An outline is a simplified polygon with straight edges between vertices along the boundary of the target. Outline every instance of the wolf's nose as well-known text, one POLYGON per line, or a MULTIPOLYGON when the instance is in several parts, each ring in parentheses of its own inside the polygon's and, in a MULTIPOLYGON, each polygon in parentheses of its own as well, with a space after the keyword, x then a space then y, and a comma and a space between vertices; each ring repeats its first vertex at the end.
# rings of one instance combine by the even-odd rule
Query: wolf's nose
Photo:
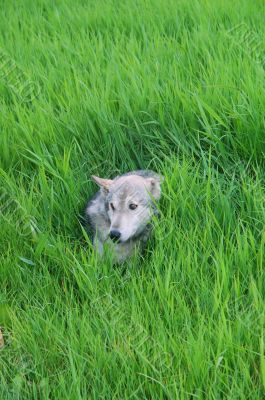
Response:
POLYGON ((121 233, 117 230, 112 230, 109 235, 112 241, 116 242, 119 241, 120 237, 121 237, 121 233))

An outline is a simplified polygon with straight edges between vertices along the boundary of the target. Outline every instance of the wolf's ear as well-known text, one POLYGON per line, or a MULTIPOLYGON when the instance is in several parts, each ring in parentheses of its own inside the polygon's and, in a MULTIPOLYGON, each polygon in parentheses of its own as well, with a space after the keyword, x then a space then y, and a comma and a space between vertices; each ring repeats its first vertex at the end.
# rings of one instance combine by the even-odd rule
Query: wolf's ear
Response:
POLYGON ((159 200, 159 199, 161 195, 161 188, 160 186, 164 179, 164 177, 162 176, 158 176, 158 175, 154 177, 145 178, 148 183, 148 189, 155 200, 159 200))
POLYGON ((94 182, 99 186, 100 186, 101 190, 104 195, 108 194, 110 185, 111 185, 113 181, 109 179, 100 178, 96 176, 92 175, 91 177, 94 182))

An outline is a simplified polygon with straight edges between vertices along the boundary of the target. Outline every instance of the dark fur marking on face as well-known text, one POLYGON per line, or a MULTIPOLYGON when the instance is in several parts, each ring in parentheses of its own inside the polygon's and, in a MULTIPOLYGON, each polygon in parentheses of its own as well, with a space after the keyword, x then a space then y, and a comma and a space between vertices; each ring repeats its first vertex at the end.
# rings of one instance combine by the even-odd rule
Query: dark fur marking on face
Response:
POLYGON ((109 210, 109 202, 107 201, 105 201, 105 209, 107 213, 109 210))

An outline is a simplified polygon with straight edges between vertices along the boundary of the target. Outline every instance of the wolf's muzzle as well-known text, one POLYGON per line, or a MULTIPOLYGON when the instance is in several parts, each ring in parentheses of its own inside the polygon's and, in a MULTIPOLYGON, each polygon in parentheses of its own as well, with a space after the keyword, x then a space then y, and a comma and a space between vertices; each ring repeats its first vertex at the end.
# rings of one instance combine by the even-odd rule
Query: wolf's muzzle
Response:
POLYGON ((111 232, 110 230, 109 236, 113 242, 118 242, 120 240, 121 234, 118 230, 112 230, 111 232))

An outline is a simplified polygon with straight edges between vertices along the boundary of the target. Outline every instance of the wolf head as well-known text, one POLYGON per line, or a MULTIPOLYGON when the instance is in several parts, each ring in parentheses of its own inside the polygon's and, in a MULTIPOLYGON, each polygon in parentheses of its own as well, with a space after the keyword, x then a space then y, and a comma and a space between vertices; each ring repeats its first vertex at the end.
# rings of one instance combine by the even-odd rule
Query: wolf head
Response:
POLYGON ((157 175, 153 177, 145 177, 137 175, 119 176, 113 180, 100 178, 92 175, 92 179, 100 186, 102 195, 105 200, 106 209, 110 222, 110 226, 109 235, 112 240, 116 242, 125 242, 138 236, 144 231, 156 209, 155 204, 159 199, 161 194, 161 178, 157 175))

